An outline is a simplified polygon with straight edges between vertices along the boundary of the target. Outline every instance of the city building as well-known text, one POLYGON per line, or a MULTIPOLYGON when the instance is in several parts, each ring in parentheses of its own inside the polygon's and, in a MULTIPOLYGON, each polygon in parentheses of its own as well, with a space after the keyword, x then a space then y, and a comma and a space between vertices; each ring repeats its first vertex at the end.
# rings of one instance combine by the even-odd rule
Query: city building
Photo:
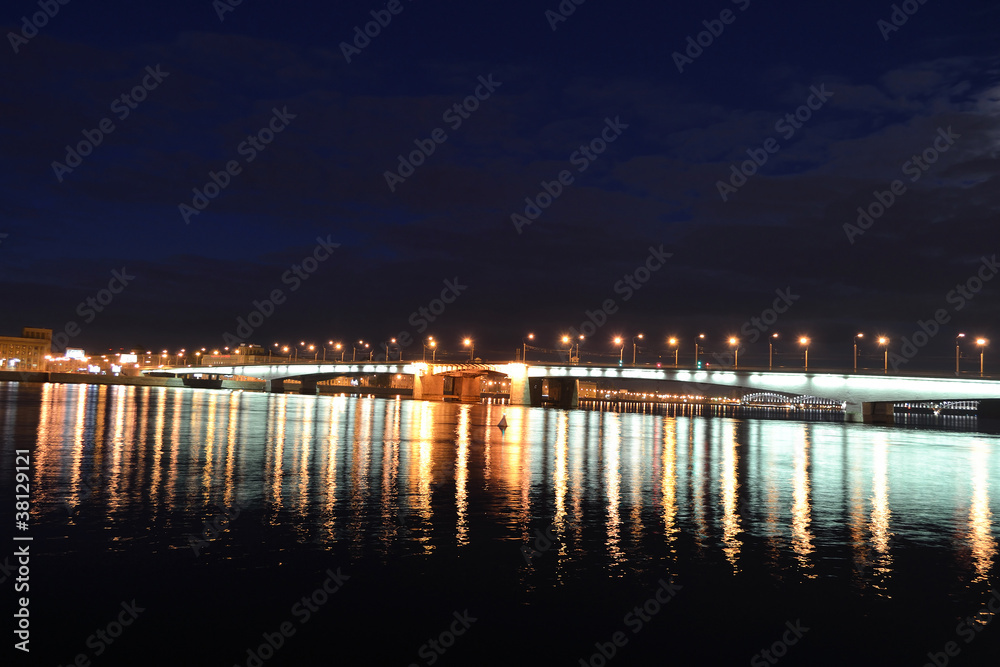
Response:
POLYGON ((24 327, 21 337, 0 337, 0 369, 9 370, 32 371, 47 371, 46 356, 51 354, 52 334, 52 329, 24 327))

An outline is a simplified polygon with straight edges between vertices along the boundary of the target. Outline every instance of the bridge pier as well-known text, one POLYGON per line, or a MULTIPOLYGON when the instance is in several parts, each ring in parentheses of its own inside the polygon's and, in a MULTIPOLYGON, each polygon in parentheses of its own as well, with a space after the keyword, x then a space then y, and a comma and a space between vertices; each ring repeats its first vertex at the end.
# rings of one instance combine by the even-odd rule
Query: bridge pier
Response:
POLYGON ((265 392, 270 393, 283 393, 284 389, 284 379, 273 379, 265 381, 265 392))
POLYGON ((893 402, 867 402, 863 404, 863 421, 867 424, 871 424, 894 425, 893 402))
POLYGON ((573 409, 578 408, 579 402, 579 380, 575 378, 548 378, 549 390, 549 396, 555 403, 557 407, 568 409, 573 409))
POLYGON ((444 399, 444 376, 428 375, 415 374, 412 398, 426 400, 435 400, 439 401, 444 399))
POLYGON ((302 378, 299 390, 299 395, 317 395, 317 382, 315 379, 307 378, 302 378))

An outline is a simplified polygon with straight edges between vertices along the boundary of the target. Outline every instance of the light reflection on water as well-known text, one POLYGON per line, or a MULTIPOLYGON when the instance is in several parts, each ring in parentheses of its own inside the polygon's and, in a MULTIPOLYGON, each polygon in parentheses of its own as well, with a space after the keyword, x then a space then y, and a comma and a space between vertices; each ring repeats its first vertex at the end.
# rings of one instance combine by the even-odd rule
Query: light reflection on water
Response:
POLYGON ((998 525, 994 517, 1000 491, 1000 457, 995 436, 839 424, 559 410, 521 407, 117 386, 0 384, 0 425, 5 447, 34 440, 36 522, 70 535, 87 528, 80 515, 107 517, 115 541, 150 526, 162 549, 177 548, 206 515, 238 502, 261 510, 270 526, 291 526, 298 542, 319 545, 346 543, 354 556, 393 558, 400 544, 428 558, 498 540, 520 547, 550 525, 555 541, 545 554, 559 582, 598 567, 613 577, 686 560, 723 561, 737 577, 752 564, 782 577, 836 576, 884 597, 892 597, 899 552, 915 545, 948 549, 952 580, 987 590, 996 569, 998 525), (505 413, 509 427, 502 433, 495 425, 505 413), (67 519, 65 506, 87 510, 67 519))

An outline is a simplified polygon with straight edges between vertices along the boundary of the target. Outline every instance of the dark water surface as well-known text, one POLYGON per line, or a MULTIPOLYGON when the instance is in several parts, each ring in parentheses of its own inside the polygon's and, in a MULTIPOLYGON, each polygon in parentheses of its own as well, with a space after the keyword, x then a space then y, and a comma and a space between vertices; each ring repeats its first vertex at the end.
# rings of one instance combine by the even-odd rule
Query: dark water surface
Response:
MULTIPOLYGON (((992 435, 833 423, 694 417, 143 387, 0 384, 4 525, 13 526, 14 448, 31 449, 33 507, 27 533, 8 528, 1 558, 14 553, 12 535, 31 535, 31 658, 5 647, 19 664, 70 665, 80 655, 92 665, 563 665, 923 665, 932 659, 954 665, 1000 665, 1000 622, 978 611, 996 599, 1000 498, 1000 439, 992 435), (504 413, 509 426, 504 434, 494 426, 504 413)), ((14 627, 14 574, 3 580, 8 639, 14 627)))

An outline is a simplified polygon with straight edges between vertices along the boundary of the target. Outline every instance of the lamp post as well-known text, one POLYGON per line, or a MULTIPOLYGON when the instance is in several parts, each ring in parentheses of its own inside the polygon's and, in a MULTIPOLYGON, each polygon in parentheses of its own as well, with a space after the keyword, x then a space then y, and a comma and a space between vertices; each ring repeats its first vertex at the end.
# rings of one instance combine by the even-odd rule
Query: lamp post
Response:
POLYGON ((573 345, 569 336, 564 334, 561 338, 561 343, 568 345, 568 350, 567 352, 568 356, 568 360, 571 364, 572 360, 572 351, 573 345))
POLYGON ((436 359, 436 348, 437 344, 436 342, 432 337, 428 345, 431 347, 432 351, 432 363, 435 363, 436 359))
POLYGON ((779 337, 779 333, 773 333, 769 341, 769 370, 773 370, 773 341, 779 337))
POLYGON ((465 338, 463 341, 463 345, 470 348, 470 359, 469 357, 470 362, 474 361, 474 343, 473 339, 469 338, 465 338))
POLYGON ((699 341, 704 340, 706 334, 699 334, 695 342, 695 368, 698 368, 698 361, 699 349, 700 345, 699 341))
POLYGON ((854 338, 854 346, 853 344, 854 354, 853 365, 855 374, 857 371, 857 366, 858 344, 858 340, 864 337, 864 333, 858 333, 854 338))
POLYGON ((318 358, 319 352, 315 345, 311 344, 308 347, 309 351, 314 351, 314 361, 318 361, 318 358))
POLYGON ((640 333, 635 337, 633 337, 633 366, 637 365, 636 364, 636 356, 637 348, 636 339, 643 339, 644 335, 640 333))
POLYGON ((884 364, 884 373, 887 374, 888 358, 888 347, 889 339, 886 337, 878 337, 878 345, 885 347, 884 354, 885 361, 884 364))
POLYGON ((959 346, 960 339, 965 337, 965 333, 959 333, 956 338, 956 360, 955 373, 957 377, 960 373, 960 344, 959 346))
POLYGON ((984 373, 984 349, 988 342, 985 338, 977 338, 976 343, 980 348, 980 377, 983 377, 984 373))
POLYGON ((341 361, 343 364, 344 360, 344 356, 346 351, 340 342, 334 344, 334 348, 335 352, 337 350, 341 351, 341 361))
MULTIPOLYGON (((391 338, 390 341, 384 343, 386 350, 386 362, 390 361, 389 356, 389 349, 390 343, 395 345, 397 341, 396 338, 391 338)), ((399 361, 402 361, 401 356, 401 347, 400 349, 400 357, 399 361)))
MULTIPOLYGON (((524 362, 526 361, 526 350, 527 344, 524 337, 522 340, 522 347, 523 345, 522 353, 522 357, 521 361, 524 362)), ((527 336, 527 340, 534 340, 534 334, 530 332, 527 336)))
POLYGON ((679 354, 678 339, 675 337, 671 337, 667 340, 669 345, 674 348, 675 363, 674 364, 675 368, 679 367, 678 366, 678 352, 679 354))
POLYGON ((422 361, 426 362, 426 350, 431 347, 432 350, 432 363, 433 361, 433 352, 436 347, 436 343, 433 336, 429 336, 426 340, 422 342, 423 348, 422 361))
POLYGON ((729 337, 729 344, 734 347, 735 356, 734 361, 734 369, 738 368, 738 357, 739 343, 738 339, 734 337, 729 337))
POLYGON ((619 365, 622 366, 623 364, 623 358, 624 340, 620 337, 616 337, 612 340, 616 346, 620 346, 620 360, 619 365))
POLYGON ((805 347, 804 366, 804 370, 808 372, 808 355, 810 339, 807 337, 800 337, 799 343, 805 347))
POLYGON ((353 346, 352 362, 356 362, 356 354, 359 348, 369 349, 370 345, 362 340, 359 340, 356 345, 353 346))

